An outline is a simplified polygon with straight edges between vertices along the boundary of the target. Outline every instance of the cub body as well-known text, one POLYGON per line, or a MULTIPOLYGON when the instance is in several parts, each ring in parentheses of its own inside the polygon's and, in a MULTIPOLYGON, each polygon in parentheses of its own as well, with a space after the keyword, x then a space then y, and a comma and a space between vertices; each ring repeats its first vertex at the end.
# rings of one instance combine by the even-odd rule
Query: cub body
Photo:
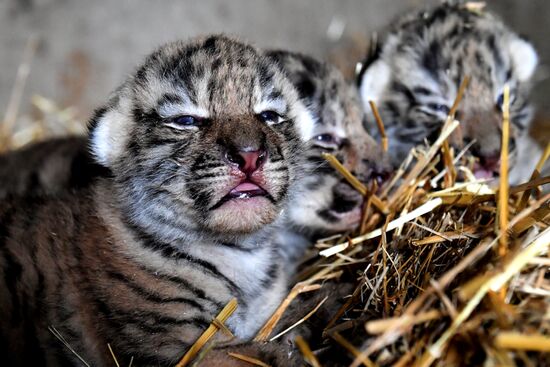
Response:
POLYGON ((177 42, 164 46, 149 56, 137 72, 118 89, 103 108, 99 109, 90 124, 90 145, 95 161, 108 171, 88 188, 53 196, 11 198, 0 204, 0 271, 2 275, 0 307, 0 342, 11 365, 58 365, 79 363, 76 357, 60 344, 47 329, 55 327, 72 348, 91 365, 111 365, 107 344, 111 345, 120 363, 127 365, 132 357, 137 365, 172 365, 181 357, 229 300, 237 298, 239 307, 226 324, 238 338, 252 338, 278 305, 287 290, 286 276, 281 265, 279 252, 271 238, 276 228, 275 222, 295 190, 301 170, 301 144, 292 120, 303 112, 294 89, 272 61, 250 46, 222 36, 213 36, 188 43, 177 42))

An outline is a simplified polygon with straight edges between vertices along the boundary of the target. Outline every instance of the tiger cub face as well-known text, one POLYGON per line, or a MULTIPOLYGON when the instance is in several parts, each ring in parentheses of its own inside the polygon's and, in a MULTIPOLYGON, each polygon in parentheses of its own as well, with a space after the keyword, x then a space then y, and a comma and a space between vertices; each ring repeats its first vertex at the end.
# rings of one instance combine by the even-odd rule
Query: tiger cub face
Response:
MULTIPOLYGON (((537 55, 532 45, 514 33, 495 16, 486 12, 472 12, 459 2, 442 4, 423 12, 405 15, 391 27, 376 55, 366 62, 359 77, 360 91, 366 110, 370 111, 367 101, 372 100, 378 105, 389 140, 389 150, 395 167, 401 163, 412 147, 423 143, 425 139, 431 142, 436 138, 456 96, 459 86, 466 76, 471 76, 470 84, 458 109, 456 117, 461 123, 460 131, 451 136, 451 143, 460 148, 473 141, 471 152, 479 159, 474 169, 475 176, 487 178, 498 172, 501 141, 501 130, 503 94, 504 86, 509 84, 511 92, 511 157, 517 151, 518 143, 526 134, 532 114, 528 99, 531 78, 537 65, 537 55)), ((378 135, 373 116, 369 116, 370 130, 373 135, 378 135)))
POLYGON ((308 110, 296 122, 302 138, 309 144, 306 153, 309 169, 304 180, 305 184, 298 201, 288 209, 291 224, 302 232, 313 234, 330 233, 352 229, 357 225, 360 219, 363 197, 344 180, 340 174, 331 167, 322 156, 323 152, 334 154, 353 174, 366 184, 373 179, 380 179, 387 175, 388 164, 380 148, 363 126, 364 114, 356 89, 347 83, 342 75, 335 67, 305 55, 284 51, 271 51, 267 54, 278 63, 297 89, 300 99, 308 110))
POLYGON ((237 236, 250 233, 273 221, 278 215, 299 172, 300 143, 292 121, 300 112, 296 94, 292 86, 270 60, 259 55, 255 48, 222 37, 210 37, 190 44, 176 43, 165 46, 149 56, 133 77, 120 88, 104 109, 98 111, 90 126, 91 150, 97 162, 113 171, 115 189, 124 212, 137 225, 165 240, 170 240, 191 234, 237 236))

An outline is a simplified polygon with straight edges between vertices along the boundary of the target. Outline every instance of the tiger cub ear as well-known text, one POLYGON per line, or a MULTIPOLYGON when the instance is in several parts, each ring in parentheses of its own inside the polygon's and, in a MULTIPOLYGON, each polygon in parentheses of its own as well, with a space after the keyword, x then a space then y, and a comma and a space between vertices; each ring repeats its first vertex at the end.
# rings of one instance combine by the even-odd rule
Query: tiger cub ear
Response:
POLYGON ((369 65, 360 77, 359 84, 360 95, 364 106, 366 110, 370 110, 369 101, 373 101, 377 104, 390 81, 391 75, 390 66, 385 61, 378 59, 369 65))
POLYGON ((89 131, 90 150, 96 162, 106 167, 110 168, 123 153, 129 136, 129 118, 119 110, 118 106, 109 106, 97 110, 88 125, 89 131))
POLYGON ((525 40, 518 37, 513 37, 508 43, 508 50, 511 56, 513 67, 519 81, 527 81, 532 77, 538 64, 538 56, 536 51, 532 44, 525 40))

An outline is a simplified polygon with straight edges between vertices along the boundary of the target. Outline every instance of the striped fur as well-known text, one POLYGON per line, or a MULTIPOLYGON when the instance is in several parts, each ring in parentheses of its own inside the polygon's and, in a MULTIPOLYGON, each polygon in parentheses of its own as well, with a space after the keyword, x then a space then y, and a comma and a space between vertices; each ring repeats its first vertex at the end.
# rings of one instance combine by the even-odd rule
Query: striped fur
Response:
POLYGON ((88 187, 99 177, 109 175, 109 170, 93 161, 87 148, 87 139, 83 136, 69 136, 56 138, 28 145, 20 149, 0 155, 0 198, 5 198, 11 195, 35 195, 54 194, 66 191, 88 187))
MULTIPOLYGON (((531 87, 530 80, 537 64, 537 54, 529 43, 518 36, 491 13, 468 11, 463 2, 447 2, 429 9, 405 15, 396 21, 389 29, 378 49, 364 64, 359 79, 361 95, 366 109, 370 111, 367 100, 374 100, 379 107, 389 138, 390 152, 394 166, 399 166, 412 147, 428 141, 432 142, 437 135, 456 96, 459 85, 466 76, 471 76, 471 82, 457 112, 457 117, 461 122, 460 134, 455 134, 450 140, 458 148, 473 140, 472 152, 479 160, 479 174, 483 172, 492 174, 498 171, 498 160, 500 152, 502 95, 505 84, 511 85, 511 113, 512 131, 510 144, 514 153, 528 144, 525 140, 533 112, 527 97, 531 87)), ((369 112, 369 129, 373 135, 378 136, 374 119, 369 112)), ((530 164, 535 167, 533 162, 522 162, 521 165, 530 164)))
MULTIPOLYGON (((279 243, 284 244, 284 255, 293 258, 298 257, 311 242, 313 237, 353 229, 359 221, 362 197, 343 180, 321 157, 322 152, 334 153, 352 171, 365 182, 383 179, 387 174, 388 165, 385 157, 375 142, 368 134, 363 127, 365 117, 356 90, 346 82, 340 72, 334 67, 306 55, 284 51, 268 51, 267 54, 286 74, 299 92, 299 98, 306 107, 295 121, 302 140, 310 144, 305 156, 310 168, 305 179, 306 183, 290 208, 284 226, 288 230, 279 232, 279 243), (326 141, 327 137, 335 141, 326 141)), ((0 165, 0 177, 8 177, 10 184, 3 187, 0 197, 12 192, 27 194, 54 193, 71 189, 78 183, 78 187, 93 184, 94 175, 101 173, 86 154, 86 139, 73 137, 40 143, 0 158, 0 162, 4 161, 9 172, 2 174, 0 165)))
POLYGON ((346 167, 366 184, 373 180, 380 180, 387 176, 389 167, 387 160, 380 148, 363 126, 365 117, 358 94, 354 86, 348 84, 342 75, 335 67, 306 55, 285 51, 271 51, 267 54, 277 62, 293 83, 298 91, 300 99, 307 107, 307 112, 296 121, 303 140, 309 143, 305 156, 309 164, 303 187, 298 200, 288 210, 285 226, 286 230, 279 233, 279 240, 289 258, 298 258, 314 237, 353 229, 359 224, 363 197, 345 181, 322 157, 323 152, 334 154, 346 167))
POLYGON ((188 42, 168 44, 149 56, 137 72, 114 93, 107 104, 97 112, 90 124, 90 143, 95 159, 109 174, 99 177, 90 187, 52 196, 10 198, 0 204, 0 326, 0 344, 9 365, 75 365, 79 361, 46 330, 49 325, 57 328, 75 350, 94 366, 111 365, 107 342, 111 345, 122 365, 127 365, 133 356, 135 365, 171 365, 180 358, 225 304, 233 297, 238 297, 239 308, 226 324, 237 336, 245 340, 253 336, 277 306, 286 290, 287 283, 277 250, 270 238, 276 229, 275 221, 295 190, 301 171, 301 144, 292 121, 304 111, 295 90, 272 61, 250 46, 222 36, 213 36, 188 42), (241 181, 242 175, 223 158, 227 149, 259 149, 266 149, 267 157, 251 177, 265 189, 267 196, 225 200, 227 193, 241 181), (189 127, 180 125, 178 116, 192 114, 201 122, 189 127), (278 121, 259 119, 264 110, 276 111, 282 118, 278 121))

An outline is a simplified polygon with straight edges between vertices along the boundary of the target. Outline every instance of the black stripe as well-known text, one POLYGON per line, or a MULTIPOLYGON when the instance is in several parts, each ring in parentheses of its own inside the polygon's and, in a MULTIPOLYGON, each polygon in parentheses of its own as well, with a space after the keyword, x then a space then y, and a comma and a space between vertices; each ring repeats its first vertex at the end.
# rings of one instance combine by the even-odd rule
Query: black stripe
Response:
POLYGON ((178 259, 182 259, 200 266, 208 271, 213 275, 224 280, 230 287, 233 291, 239 295, 242 295, 242 292, 238 286, 230 279, 224 274, 213 264, 207 261, 184 254, 178 254, 178 259))
POLYGON ((10 321, 12 325, 19 325, 23 320, 21 304, 18 294, 18 289, 17 285, 21 278, 22 272, 22 266, 14 257, 6 247, 3 250, 5 262, 6 262, 4 270, 4 281, 11 299, 12 310, 11 315, 11 319, 10 321))
POLYGON ((262 287, 266 288, 270 287, 273 283, 273 280, 277 277, 279 268, 279 266, 277 262, 273 261, 270 266, 266 274, 265 278, 262 279, 261 283, 262 287))
POLYGON ((224 281, 226 284, 236 296, 242 296, 242 290, 230 279, 224 274, 214 265, 207 261, 196 258, 180 251, 176 248, 167 243, 161 242, 156 240, 137 226, 124 219, 123 219, 129 227, 141 241, 140 241, 143 246, 156 252, 161 254, 165 257, 179 260, 183 260, 197 265, 216 277, 224 281))
POLYGON ((169 331, 171 327, 188 325, 193 326, 201 330, 205 330, 210 325, 210 321, 203 317, 198 316, 189 318, 176 318, 152 311, 135 309, 131 310, 123 310, 98 298, 94 300, 99 311, 104 314, 107 322, 115 324, 119 332, 124 325, 131 324, 150 333, 164 333, 169 331))
POLYGON ((180 303, 189 305, 198 309, 202 312, 204 312, 204 307, 193 299, 182 297, 164 297, 143 288, 139 285, 133 282, 121 273, 114 271, 107 270, 107 274, 113 279, 117 280, 125 284, 129 288, 140 296, 144 298, 148 301, 161 304, 166 303, 180 303))
POLYGON ((413 93, 428 96, 433 95, 433 93, 428 89, 424 87, 420 86, 417 86, 413 88, 413 93))
POLYGON ((2 216, 0 218, 0 247, 4 247, 5 245, 5 240, 7 239, 10 232, 9 229, 10 226, 13 221, 13 216, 15 212, 15 207, 14 205, 10 205, 6 211, 2 213, 1 212, 2 216))
POLYGON ((95 299, 94 302, 96 306, 99 313, 103 314, 106 322, 112 324, 118 333, 123 333, 132 338, 136 338, 135 333, 126 331, 124 327, 128 324, 131 324, 137 327, 141 330, 147 333, 152 334, 163 333, 168 331, 166 327, 157 325, 158 326, 151 326, 147 324, 143 324, 134 322, 130 322, 126 319, 121 317, 113 311, 111 309, 107 304, 99 299, 95 299))
POLYGON ((281 166, 277 168, 273 168, 269 169, 269 172, 288 172, 288 167, 284 166, 281 166))
POLYGON ((332 214, 331 213, 328 208, 323 210, 317 212, 317 214, 323 219, 328 222, 334 222, 338 221, 338 218, 332 214))
POLYGON ((409 88, 405 85, 399 82, 394 81, 392 84, 392 89, 401 94, 406 98, 408 103, 410 107, 415 106, 417 103, 416 98, 409 88))
POLYGON ((201 289, 195 287, 190 283, 186 280, 176 276, 155 272, 154 272, 147 268, 143 268, 143 270, 154 274, 155 277, 171 282, 177 286, 186 288, 198 298, 205 300, 213 304, 218 308, 223 308, 224 304, 206 295, 206 293, 201 289))
POLYGON ((435 81, 439 82, 439 74, 438 72, 442 67, 440 58, 441 48, 440 44, 436 41, 432 41, 428 48, 422 56, 421 62, 423 67, 432 77, 435 81))
MULTIPOLYGON (((400 110, 398 106, 398 104, 393 101, 389 101, 385 103, 384 108, 393 118, 399 117, 400 115, 400 110)), ((385 121, 384 120, 385 124, 391 123, 390 121, 385 121)), ((378 133, 378 129, 376 129, 377 134, 378 133)))
POLYGON ((214 163, 210 162, 204 163, 201 162, 201 164, 197 164, 193 165, 193 170, 210 169, 225 167, 225 165, 218 163, 214 163))
POLYGON ((200 173, 196 171, 195 170, 195 175, 198 176, 197 181, 200 180, 208 178, 224 177, 227 176, 224 172, 214 172, 200 173))
POLYGON ((157 109, 158 109, 168 104, 179 104, 183 103, 183 99, 178 95, 173 93, 166 93, 158 99, 157 104, 157 109))
POLYGON ((237 243, 221 242, 217 244, 231 249, 238 250, 244 252, 253 252, 258 249, 260 248, 258 247, 244 247, 237 243))

